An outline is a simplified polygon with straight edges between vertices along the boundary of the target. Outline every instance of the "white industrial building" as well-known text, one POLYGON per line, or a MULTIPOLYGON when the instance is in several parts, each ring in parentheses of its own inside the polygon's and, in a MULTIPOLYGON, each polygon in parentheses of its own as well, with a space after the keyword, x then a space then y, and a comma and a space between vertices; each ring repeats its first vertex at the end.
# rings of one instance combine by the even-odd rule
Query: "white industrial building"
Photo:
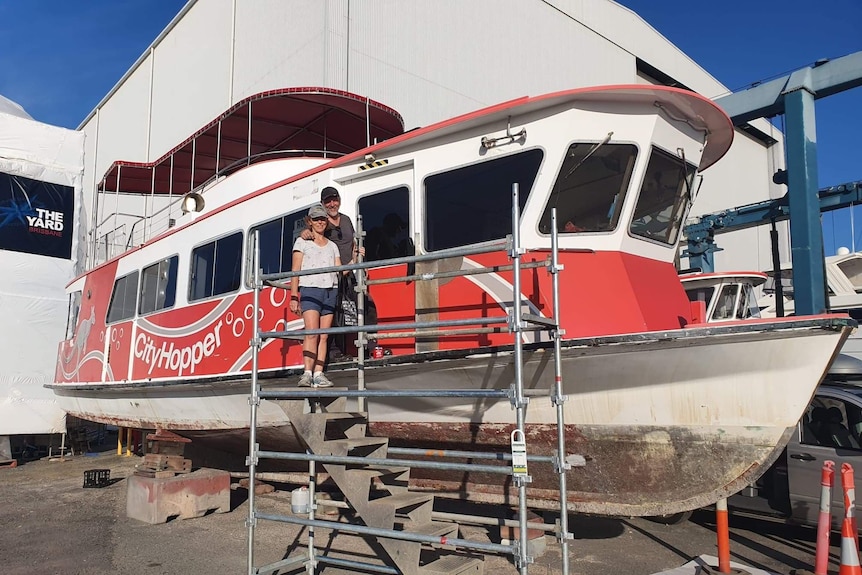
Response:
MULTIPOLYGON (((712 98, 727 94, 728 90, 632 11, 610 0, 436 0, 430 3, 407 0, 191 0, 79 127, 86 134, 85 203, 90 211, 91 236, 116 249, 141 242, 152 230, 146 226, 132 227, 138 219, 113 213, 155 212, 163 200, 123 196, 121 188, 118 194, 95 194, 114 161, 155 162, 237 102, 264 91, 293 87, 327 87, 367 97, 400 111, 408 129, 517 97, 591 85, 646 83, 681 85, 712 98)), ((785 190, 771 182, 771 175, 785 163, 781 134, 767 121, 757 120, 745 132, 738 130, 732 149, 722 161, 705 173, 705 180, 693 210, 697 214, 781 196, 785 190)), ((716 268, 768 269, 772 263, 767 231, 751 229, 722 236, 720 245, 728 250, 716 254, 716 268)), ((171 190, 174 197, 190 190, 171 190)))

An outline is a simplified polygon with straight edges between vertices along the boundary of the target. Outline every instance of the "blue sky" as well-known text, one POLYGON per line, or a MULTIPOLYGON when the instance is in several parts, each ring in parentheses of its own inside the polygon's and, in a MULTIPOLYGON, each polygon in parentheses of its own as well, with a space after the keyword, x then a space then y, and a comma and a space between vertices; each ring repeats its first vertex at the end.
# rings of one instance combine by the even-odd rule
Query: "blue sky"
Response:
POLYGON ((20 104, 34 119, 47 123, 74 129, 110 90, 185 4, 185 0, 0 0, 0 94, 20 104))
MULTIPOLYGON (((185 0, 0 0, 0 93, 22 105, 37 120, 74 129, 113 86, 184 5, 185 0)), ((726 0, 707 2, 687 0, 618 0, 638 14, 730 89, 738 89, 810 64, 820 58, 836 58, 862 49, 858 26, 862 23, 862 0, 726 0)), ((817 123, 819 179, 821 187, 862 179, 862 87, 817 102, 817 123)), ((850 246, 849 209, 824 215, 824 243, 827 254, 840 245, 850 246)), ((856 247, 862 251, 862 209, 856 209, 856 247)))

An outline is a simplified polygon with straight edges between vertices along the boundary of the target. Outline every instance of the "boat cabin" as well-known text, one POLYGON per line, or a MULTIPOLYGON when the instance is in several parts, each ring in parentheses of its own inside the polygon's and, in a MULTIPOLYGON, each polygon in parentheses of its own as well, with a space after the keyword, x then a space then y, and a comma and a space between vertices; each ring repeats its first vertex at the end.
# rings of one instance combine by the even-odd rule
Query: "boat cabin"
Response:
POLYGON ((757 289, 767 281, 767 275, 759 272, 731 272, 701 273, 682 273, 680 279, 688 297, 692 303, 693 323, 702 323, 721 322, 760 318, 760 310, 758 306, 757 289))

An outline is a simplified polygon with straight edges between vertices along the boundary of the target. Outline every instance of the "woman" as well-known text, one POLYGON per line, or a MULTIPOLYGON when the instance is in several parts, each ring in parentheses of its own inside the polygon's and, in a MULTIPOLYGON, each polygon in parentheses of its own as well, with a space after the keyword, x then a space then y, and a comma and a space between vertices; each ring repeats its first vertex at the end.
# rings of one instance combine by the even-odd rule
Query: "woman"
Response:
MULTIPOLYGON (((328 272, 291 278, 291 296, 289 305, 291 312, 299 314, 301 310, 305 330, 331 328, 337 301, 338 281, 337 272, 328 272)), ((293 246, 292 271, 309 270, 342 265, 337 246, 324 236, 328 221, 326 210, 321 204, 316 204, 309 209, 306 221, 312 233, 312 239, 305 239, 298 237, 293 246)), ((329 387, 333 385, 323 373, 327 347, 327 334, 305 335, 303 345, 303 361, 305 370, 298 383, 302 387, 329 387)))

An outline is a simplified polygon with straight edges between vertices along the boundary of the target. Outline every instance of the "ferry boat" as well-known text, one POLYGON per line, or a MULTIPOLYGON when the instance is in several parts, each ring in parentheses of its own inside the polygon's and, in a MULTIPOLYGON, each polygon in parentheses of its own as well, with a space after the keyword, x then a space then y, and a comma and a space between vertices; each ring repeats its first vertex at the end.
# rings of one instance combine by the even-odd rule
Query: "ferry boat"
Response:
MULTIPOLYGON (((661 515, 707 505, 748 485, 777 458, 814 391, 855 322, 843 314, 705 323, 686 295, 674 265, 681 226, 697 193, 700 174, 724 156, 734 138, 730 120, 713 102, 689 91, 659 86, 623 85, 577 89, 517 99, 402 134, 395 111, 353 94, 322 89, 268 93, 239 104, 175 149, 175 154, 195 154, 207 143, 209 153, 196 161, 166 156, 150 165, 115 163, 104 179, 106 192, 168 193, 185 187, 184 211, 168 229, 97 266, 68 284, 74 328, 59 349, 54 391, 61 406, 74 416, 123 426, 166 429, 242 451, 248 429, 253 307, 252 237, 260 231, 260 264, 264 275, 290 271, 290 248, 307 212, 327 185, 339 189, 342 212, 364 225, 368 259, 383 257, 375 245, 385 233, 402 233, 395 256, 438 253, 439 260, 414 264, 430 281, 394 281, 370 286, 380 325, 483 317, 503 321, 514 308, 540 318, 553 316, 552 281, 544 266, 522 269, 520 303, 514 304, 512 271, 435 279, 437 273, 509 264, 508 250, 457 256, 458 250, 491 245, 512 233, 513 184, 518 184, 522 262, 546 262, 551 252, 551 211, 558 213, 560 301, 556 322, 564 334, 561 355, 567 452, 584 456, 587 465, 569 470, 567 504, 572 511, 618 515, 661 515), (230 158, 219 158, 232 141, 222 136, 248 121, 248 133, 262 108, 280 115, 313 99, 319 108, 293 136, 272 137, 274 149, 254 145, 254 135, 230 158), (192 164, 190 172, 166 168, 192 164)), ((390 355, 368 361, 363 372, 367 389, 508 389, 513 382, 513 335, 503 329, 380 339, 390 355)), ((369 431, 407 444, 457 449, 508 449, 514 418, 509 400, 392 398, 368 402, 369 431)), ((258 354, 262 387, 295 385, 301 367, 301 340, 269 339, 258 354)), ((554 382, 553 344, 544 332, 524 332, 523 376, 527 390, 550 390, 554 382)), ((532 397, 526 414, 528 451, 550 454, 557 442, 555 407, 549 393, 532 397)), ((448 489, 458 497, 511 502, 510 494, 478 474, 429 475, 417 476, 416 484, 448 489)), ((263 331, 301 330, 301 319, 289 314, 285 289, 264 288, 257 314, 263 331)), ((270 401, 259 407, 258 441, 284 449, 297 442, 284 412, 270 401)), ((532 466, 531 505, 557 504, 556 476, 550 466, 532 466)), ((356 388, 356 364, 348 361, 326 369, 335 386, 356 388)), ((408 276, 408 262, 369 270, 371 281, 408 276)), ((264 126, 299 124, 268 118, 264 126)))

